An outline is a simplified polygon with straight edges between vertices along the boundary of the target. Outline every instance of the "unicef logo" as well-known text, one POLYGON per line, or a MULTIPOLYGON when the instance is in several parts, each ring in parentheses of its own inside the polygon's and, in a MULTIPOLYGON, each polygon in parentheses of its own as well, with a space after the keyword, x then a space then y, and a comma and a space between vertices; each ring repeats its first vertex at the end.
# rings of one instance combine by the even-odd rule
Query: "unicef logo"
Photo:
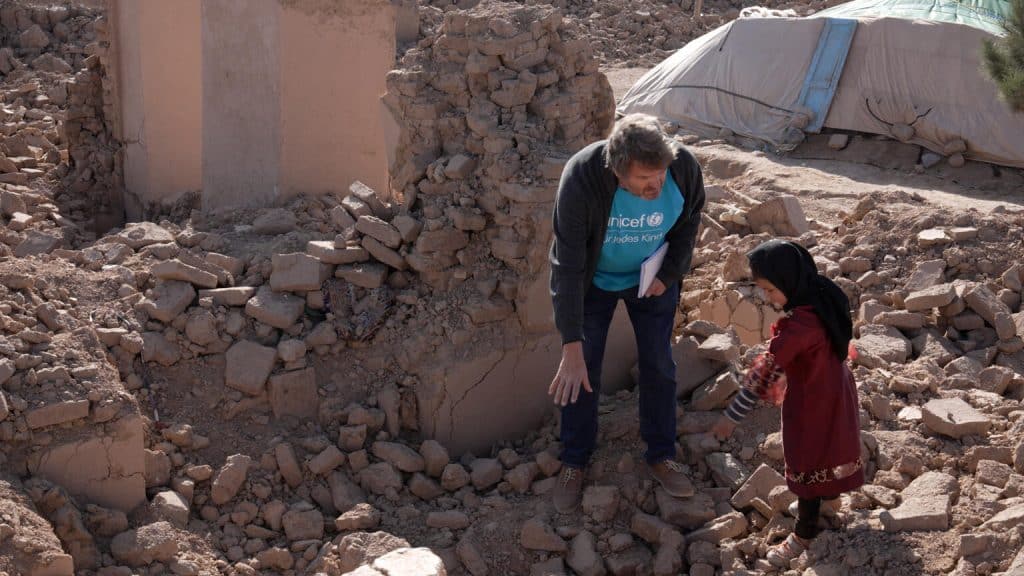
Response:
POLYGON ((653 227, 659 226, 663 223, 664 217, 663 213, 659 212, 655 212, 650 214, 648 218, 648 224, 653 227))

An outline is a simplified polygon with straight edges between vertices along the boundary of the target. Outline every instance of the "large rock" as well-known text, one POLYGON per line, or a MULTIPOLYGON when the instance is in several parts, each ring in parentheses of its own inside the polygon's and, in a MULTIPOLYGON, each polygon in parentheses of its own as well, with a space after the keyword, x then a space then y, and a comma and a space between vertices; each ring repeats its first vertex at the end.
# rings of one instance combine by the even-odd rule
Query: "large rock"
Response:
POLYGON ((485 459, 481 458, 473 461, 470 466, 471 470, 470 478, 474 486, 478 490, 485 490, 499 483, 502 479, 504 470, 499 461, 495 459, 485 459))
POLYGON ((211 289, 199 291, 199 299, 211 298, 215 305, 226 306, 243 306, 256 294, 256 287, 229 287, 227 288, 211 289))
POLYGON ((401 490, 403 484, 401 475, 397 469, 391 464, 387 462, 380 462, 371 465, 360 471, 358 475, 359 481, 363 488, 374 494, 381 495, 386 494, 389 489, 397 491, 401 490))
POLYGON ((202 346, 206 346, 219 340, 219 332, 217 327, 216 318, 212 313, 204 309, 194 311, 189 315, 186 323, 185 330, 186 335, 191 342, 202 346))
POLYGON ((159 516, 165 519, 178 528, 186 528, 189 518, 189 506, 181 496, 176 492, 167 490, 157 494, 153 500, 153 506, 159 516))
POLYGON ((247 455, 236 454, 228 457, 225 464, 221 467, 213 481, 211 489, 211 499, 214 504, 221 505, 230 501, 239 491, 246 480, 252 461, 247 455))
POLYGON ((382 460, 389 462, 398 469, 404 472, 419 472, 425 470, 425 459, 418 453, 409 447, 402 444, 391 442, 375 442, 371 448, 372 453, 382 460))
POLYGON ((294 489, 300 485, 303 481, 303 476, 301 468, 292 446, 286 442, 281 442, 275 448, 275 457, 280 473, 289 486, 294 489))
POLYGON ((894 509, 881 512, 880 518, 885 530, 891 532, 912 531, 945 530, 949 529, 950 511, 952 503, 959 495, 959 484, 953 476, 938 472, 926 472, 917 478, 902 491, 902 504, 894 509))
POLYGON ((986 434, 991 426, 991 420, 987 417, 959 398, 933 399, 922 407, 923 422, 928 428, 936 433, 959 439, 964 436, 982 436, 986 434))
POLYGON ((467 534, 462 537, 456 547, 456 553, 464 568, 472 576, 488 576, 490 572, 486 561, 480 551, 467 534))
POLYGON ((687 534, 686 538, 688 542, 706 541, 718 544, 724 540, 738 538, 745 534, 750 526, 746 516, 739 512, 733 511, 711 521, 699 530, 687 534))
POLYGON ((333 503, 336 509, 343 513, 362 503, 365 503, 367 498, 365 493, 358 485, 351 481, 345 473, 336 471, 331 473, 328 479, 328 483, 333 503))
POLYGON ((174 280, 189 283, 193 285, 208 289, 216 288, 218 283, 218 279, 216 275, 184 263, 179 260, 167 260, 154 265, 151 269, 151 273, 156 277, 165 280, 174 280))
POLYGON ((286 536, 290 541, 311 540, 322 540, 324 532, 324 518, 322 513, 310 505, 305 505, 291 509, 282 516, 282 523, 286 536))
POLYGON ((956 297, 956 291, 953 284, 941 284, 910 293, 905 299, 904 306, 907 311, 924 311, 949 305, 956 297))
POLYGON ((268 569, 275 570, 282 573, 291 569, 294 565, 294 558, 289 550, 284 548, 277 547, 265 549, 259 552, 256 557, 259 562, 260 568, 265 570, 268 569))
POLYGON ((169 522, 161 521, 119 534, 112 539, 110 547, 111 554, 116 561, 122 564, 135 567, 148 565, 154 562, 167 562, 177 556, 179 537, 169 522))
POLYGON ((520 545, 529 550, 538 550, 559 553, 563 553, 567 551, 568 547, 565 541, 555 532, 553 528, 538 518, 533 518, 523 524, 520 534, 520 545))
POLYGON ((307 245, 307 253, 316 258, 325 264, 334 265, 350 264, 368 260, 369 256, 366 250, 360 247, 336 247, 334 241, 310 241, 307 245))
POLYGON ((346 460, 346 456, 334 445, 330 445, 315 457, 308 461, 307 466, 312 473, 318 475, 325 475, 333 471, 344 464, 346 460))
POLYGON ((657 488, 655 494, 661 520, 688 530, 692 530, 700 527, 716 517, 714 502, 706 493, 699 493, 689 498, 676 498, 670 495, 661 488, 657 488))
POLYGON ((50 45, 49 37, 38 24, 22 32, 18 37, 18 44, 22 49, 32 51, 40 51, 50 45))
POLYGON ((120 233, 116 237, 136 251, 146 246, 153 244, 175 243, 175 237, 171 232, 152 222, 141 222, 130 224, 120 233))
POLYGON ((963 297, 969 307, 973 310, 995 329, 1000 339, 1008 339, 1016 335, 1016 326, 1013 320, 1010 308, 994 293, 986 286, 982 284, 975 284, 966 290, 963 297))
POLYGON ((444 469, 450 462, 450 457, 446 448, 435 440, 426 440, 421 444, 419 453, 423 457, 425 465, 425 473, 429 476, 436 478, 440 477, 444 469))
POLYGON ((924 331, 912 341, 913 352, 918 356, 932 359, 941 367, 945 366, 960 356, 962 352, 947 338, 936 330, 929 329, 924 331))
POLYGON ((398 248, 402 242, 402 237, 400 232, 392 225, 374 216, 360 216, 356 225, 356 229, 360 232, 379 241, 387 247, 393 249, 398 248))
POLYGON ((150 332, 144 332, 141 336, 143 344, 141 354, 143 362, 155 362, 164 366, 170 366, 176 363, 181 357, 181 352, 177 344, 167 339, 163 332, 150 332))
MULTIPOLYGON (((343 537, 337 545, 337 573, 346 574, 364 565, 370 565, 376 560, 394 551, 410 547, 409 543, 405 540, 384 532, 357 532, 343 537)), ((318 571, 318 565, 315 563, 310 566, 309 573, 314 573, 318 571)))
POLYGON ((316 419, 319 407, 319 399, 316 375, 314 367, 305 369, 277 374, 269 378, 268 390, 271 407, 276 418, 291 416, 302 419, 316 419))
POLYGON ((225 384, 229 387, 254 396, 262 394, 267 380, 278 356, 275 348, 266 347, 247 340, 241 340, 234 345, 226 352, 225 384))
POLYGON ((356 180, 349 187, 350 196, 346 198, 357 199, 365 204, 376 217, 383 218, 389 217, 390 208, 380 197, 375 190, 360 181, 356 180))
POLYGON ((305 292, 319 290, 323 284, 331 275, 331 268, 316 257, 305 253, 292 253, 288 254, 273 254, 272 259, 272 273, 270 279, 270 286, 272 290, 279 292, 286 291, 305 292))
POLYGON ((607 572, 603 559, 597 552, 594 535, 586 531, 582 531, 573 539, 567 559, 568 564, 578 576, 604 576, 607 572))
MULTIPOLYGON (((672 348, 672 356, 677 366, 676 372, 677 392, 679 397, 684 398, 705 382, 719 373, 729 365, 716 360, 700 357, 697 351, 700 345, 696 338, 690 337, 683 337, 672 348)), ((638 374, 635 367, 634 375, 638 374)))
POLYGON ((172 280, 158 282, 150 298, 142 301, 140 307, 152 318, 168 324, 187 309, 196 297, 196 292, 192 284, 185 282, 172 280))
POLYGON ((726 372, 714 380, 710 380, 695 390, 691 400, 691 408, 698 411, 707 411, 726 408, 731 397, 739 391, 739 384, 732 372, 726 372))
POLYGON ((884 368, 893 363, 902 364, 906 362, 912 351, 912 345, 905 337, 881 333, 870 333, 865 335, 862 331, 862 336, 852 342, 857 352, 857 363, 870 368, 884 368))
MULTIPOLYGON (((374 572, 368 572, 365 576, 446 576, 447 574, 443 560, 428 548, 403 548, 388 553, 376 559, 369 567, 374 572)), ((358 576, 358 572, 351 572, 352 576, 358 576)))
POLYGON ((1001 534, 1005 534, 1013 532, 1019 527, 1024 526, 1024 504, 1017 504, 1006 509, 1000 512, 982 524, 978 529, 981 533, 987 531, 1001 534))
POLYGON ((739 342, 733 332, 710 335, 698 348, 698 354, 702 357, 722 363, 728 363, 737 360, 740 354, 739 342))
POLYGON ((57 402, 27 411, 25 415, 28 428, 35 430, 88 417, 90 406, 89 400, 84 400, 57 402))
POLYGON ((751 209, 747 214, 747 221, 754 232, 767 232, 782 236, 798 237, 809 231, 809 224, 797 198, 793 196, 786 195, 770 199, 751 209))
POLYGON ((661 544, 662 540, 662 535, 674 529, 668 523, 655 516, 638 511, 635 511, 631 519, 630 526, 631 532, 650 544, 661 544))
POLYGON ((247 315, 263 323, 279 329, 287 329, 296 323, 304 311, 305 307, 305 299, 289 294, 277 293, 267 286, 263 286, 257 292, 246 304, 245 311, 247 315))
POLYGON ((617 486, 590 486, 585 489, 582 499, 582 508, 584 513, 590 516, 598 523, 604 523, 612 521, 615 517, 618 511, 620 499, 619 490, 617 486))
POLYGON ((362 531, 376 529, 380 524, 382 518, 380 511, 376 509, 368 503, 359 503, 336 518, 335 523, 336 529, 340 531, 362 531))
POLYGON ((916 267, 905 285, 905 289, 912 294, 935 286, 942 283, 944 278, 944 274, 947 264, 944 260, 931 260, 919 263, 916 267))
POLYGON ((730 453, 722 452, 716 452, 707 455, 705 459, 715 482, 721 486, 728 487, 734 490, 738 490, 751 474, 746 468, 737 458, 730 453))
POLYGON ((741 510, 748 507, 755 498, 760 498, 767 502, 770 495, 775 488, 787 486, 785 478, 774 469, 766 464, 761 464, 755 471, 734 494, 730 503, 737 509, 741 510))

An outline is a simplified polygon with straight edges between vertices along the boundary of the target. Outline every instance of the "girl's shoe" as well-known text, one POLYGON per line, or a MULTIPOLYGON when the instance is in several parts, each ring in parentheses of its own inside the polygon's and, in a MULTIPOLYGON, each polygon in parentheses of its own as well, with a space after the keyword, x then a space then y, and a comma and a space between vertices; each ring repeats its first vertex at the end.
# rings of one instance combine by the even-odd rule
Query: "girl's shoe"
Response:
POLYGON ((770 549, 767 555, 767 559, 770 564, 779 568, 786 569, 790 568, 791 561, 799 557, 806 550, 806 546, 797 538, 795 534, 790 534, 784 542, 770 549))

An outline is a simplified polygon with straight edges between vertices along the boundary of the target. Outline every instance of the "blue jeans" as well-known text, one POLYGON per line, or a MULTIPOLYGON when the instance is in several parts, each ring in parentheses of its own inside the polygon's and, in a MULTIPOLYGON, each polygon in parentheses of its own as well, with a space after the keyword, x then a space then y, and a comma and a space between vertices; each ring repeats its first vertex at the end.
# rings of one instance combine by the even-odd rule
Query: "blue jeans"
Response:
POLYGON ((592 284, 584 299, 584 327, 583 352, 593 393, 581 389, 577 401, 561 408, 561 432, 562 452, 560 458, 565 465, 581 469, 587 465, 595 448, 598 428, 598 409, 602 364, 609 327, 619 300, 624 300, 635 333, 639 359, 639 409, 640 433, 647 446, 645 460, 651 464, 675 458, 676 418, 676 365, 671 354, 672 334, 680 295, 678 282, 670 287, 659 297, 638 298, 636 287, 616 292, 605 291, 592 284))

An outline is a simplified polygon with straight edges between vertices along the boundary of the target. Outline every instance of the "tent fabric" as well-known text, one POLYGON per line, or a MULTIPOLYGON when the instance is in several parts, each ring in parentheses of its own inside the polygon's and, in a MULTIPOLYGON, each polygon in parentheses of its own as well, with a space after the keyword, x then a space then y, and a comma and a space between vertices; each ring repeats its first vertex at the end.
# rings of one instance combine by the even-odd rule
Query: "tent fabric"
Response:
POLYGON ((1011 12, 1010 2, 1005 0, 854 0, 816 13, 811 17, 849 18, 854 19, 887 17, 959 24, 970 26, 998 36, 1005 35, 1004 24, 1011 12))
POLYGON ((916 131, 912 142, 942 154, 946 145, 961 138, 968 146, 967 156, 973 159, 1016 167, 1024 167, 1024 114, 1015 114, 1000 100, 994 84, 983 72, 981 60, 981 47, 983 39, 992 37, 980 30, 955 24, 895 19, 863 20, 859 26, 825 124, 829 128, 883 134, 889 133, 889 124, 911 124, 916 131))
POLYGON ((819 20, 784 18, 740 18, 692 41, 646 74, 627 92, 619 107, 621 113, 644 112, 675 122, 684 128, 706 136, 714 136, 721 127, 728 127, 736 133, 768 141, 781 147, 797 111, 795 107, 824 22, 819 20))
MULTIPOLYGON (((993 36, 978 28, 945 21, 860 17, 839 83, 824 124, 826 128, 888 135, 893 124, 911 124, 915 130, 913 142, 941 154, 956 140, 966 141, 968 158, 1024 169, 1024 115, 1012 113, 999 98, 994 84, 986 77, 981 64, 982 40, 993 36)), ((797 108, 798 98, 825 21, 821 17, 781 18, 739 18, 691 42, 644 75, 625 95, 618 108, 619 113, 646 112, 675 123, 687 130, 713 138, 723 126, 738 134, 766 141, 784 150, 793 147, 810 111, 797 108)))

